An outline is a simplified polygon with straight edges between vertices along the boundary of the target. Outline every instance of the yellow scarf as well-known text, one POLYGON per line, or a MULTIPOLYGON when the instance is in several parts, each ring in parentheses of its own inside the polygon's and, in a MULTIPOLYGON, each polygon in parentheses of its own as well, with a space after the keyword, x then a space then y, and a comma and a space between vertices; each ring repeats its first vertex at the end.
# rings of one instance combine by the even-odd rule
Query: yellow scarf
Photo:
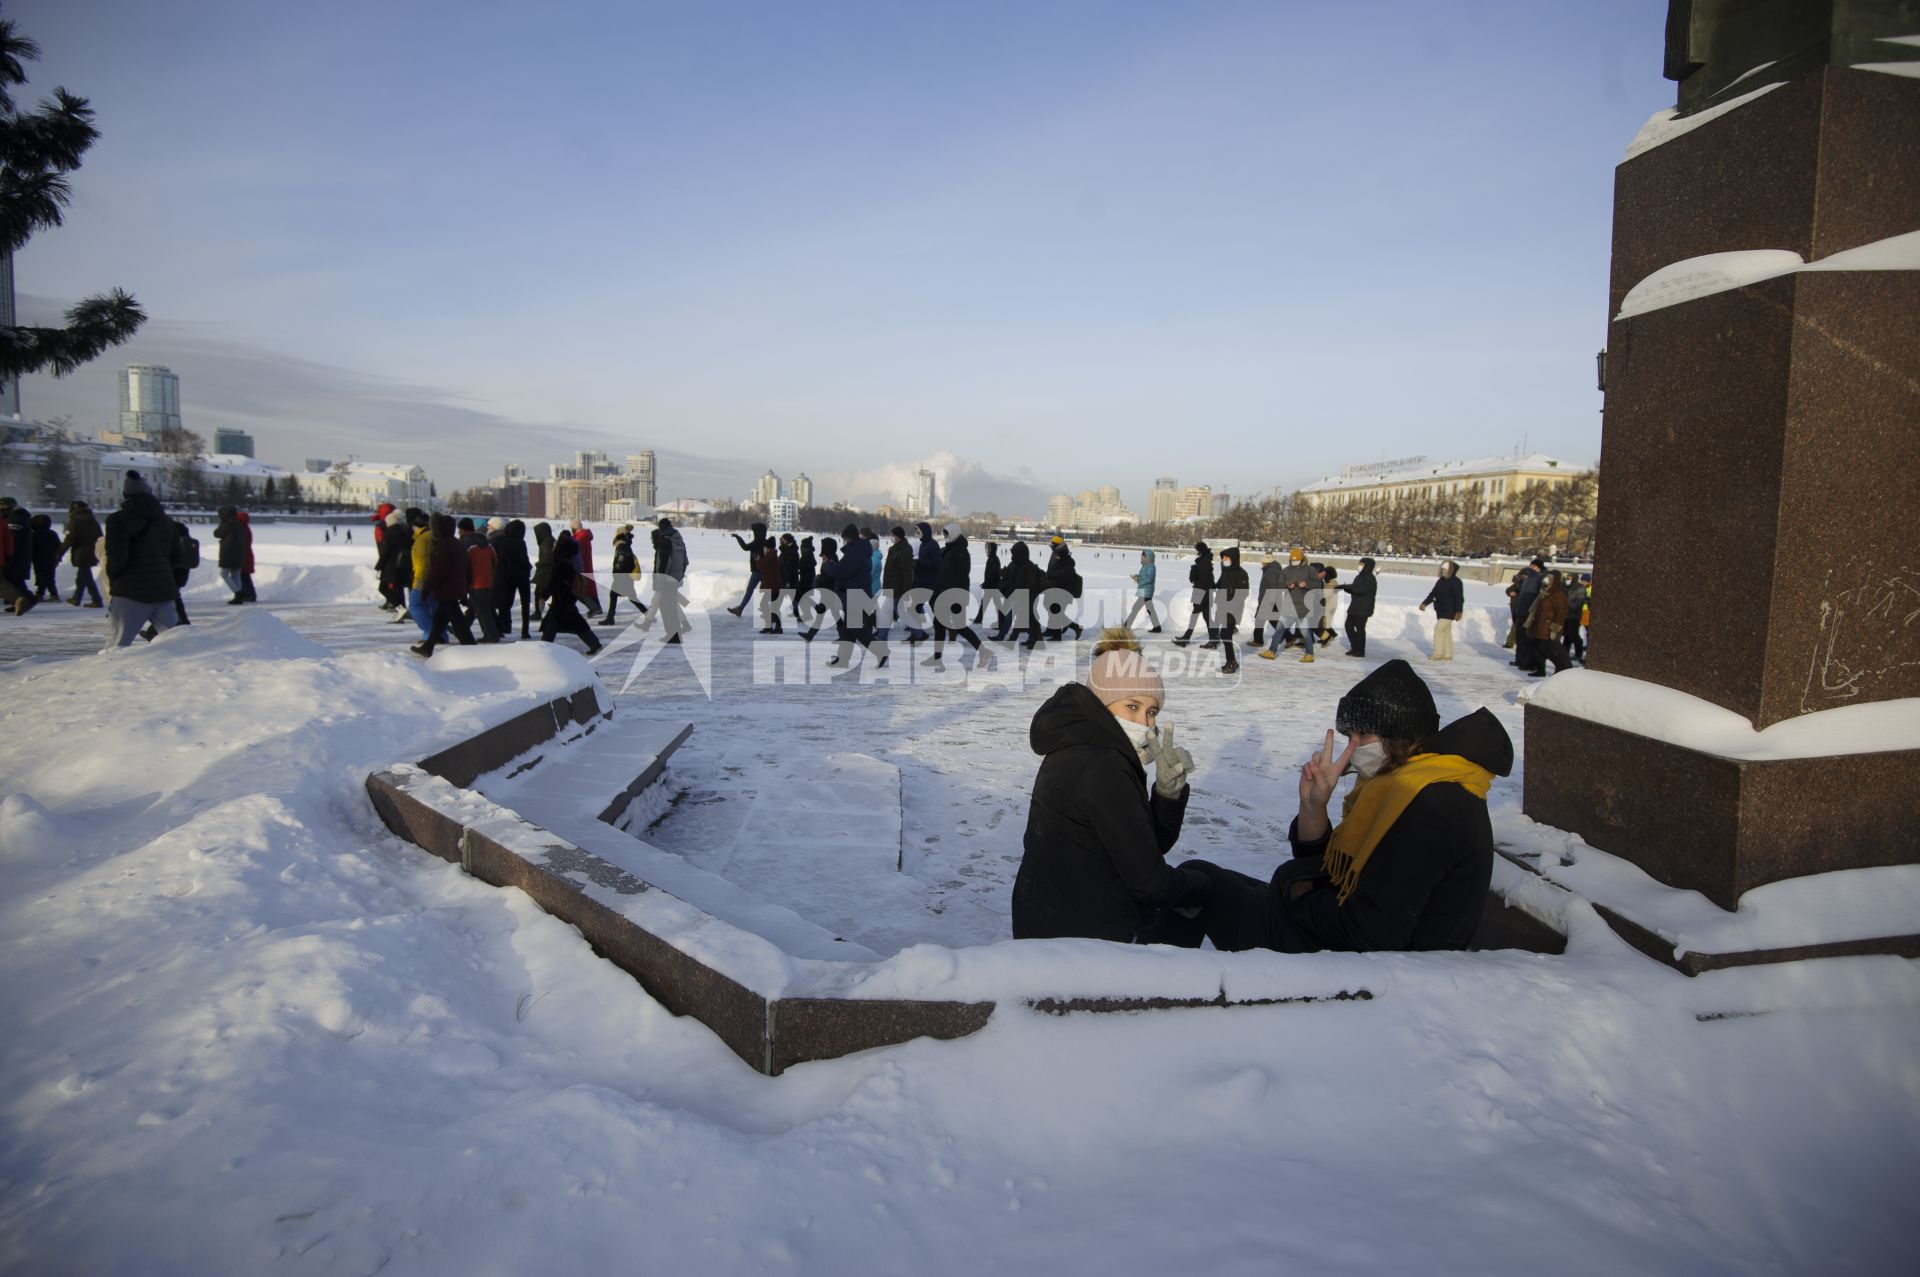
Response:
POLYGON ((1494 777, 1488 770, 1460 756, 1425 753, 1413 755, 1401 768, 1358 782, 1344 800, 1342 821, 1332 834, 1323 862, 1338 893, 1338 902, 1343 905, 1358 883, 1359 877, 1376 846, 1423 788, 1434 783, 1457 783, 1484 801, 1494 777))

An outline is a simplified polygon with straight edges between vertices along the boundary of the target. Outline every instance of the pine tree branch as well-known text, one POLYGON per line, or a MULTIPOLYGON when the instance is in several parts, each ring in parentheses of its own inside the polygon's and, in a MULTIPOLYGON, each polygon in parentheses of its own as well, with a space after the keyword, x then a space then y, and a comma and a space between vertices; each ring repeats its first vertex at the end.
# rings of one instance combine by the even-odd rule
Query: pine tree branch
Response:
POLYGON ((30 326, 0 327, 0 378, 15 379, 26 374, 45 372, 61 377, 99 356, 104 350, 129 340, 147 318, 143 310, 131 296, 116 288, 109 293, 83 300, 67 310, 65 328, 30 326))

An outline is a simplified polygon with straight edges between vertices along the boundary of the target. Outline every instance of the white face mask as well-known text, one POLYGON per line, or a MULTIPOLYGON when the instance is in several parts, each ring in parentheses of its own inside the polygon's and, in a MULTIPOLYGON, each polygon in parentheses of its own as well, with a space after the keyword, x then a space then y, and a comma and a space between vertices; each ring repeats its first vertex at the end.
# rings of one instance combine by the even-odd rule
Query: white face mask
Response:
POLYGON ((1148 725, 1123 718, 1116 714, 1115 720, 1144 760, 1148 754, 1149 746, 1155 730, 1148 725))
POLYGON ((1388 756, 1384 745, 1377 741, 1357 745, 1354 749, 1350 762, 1350 768, 1364 778, 1370 778, 1380 772, 1387 762, 1388 756))

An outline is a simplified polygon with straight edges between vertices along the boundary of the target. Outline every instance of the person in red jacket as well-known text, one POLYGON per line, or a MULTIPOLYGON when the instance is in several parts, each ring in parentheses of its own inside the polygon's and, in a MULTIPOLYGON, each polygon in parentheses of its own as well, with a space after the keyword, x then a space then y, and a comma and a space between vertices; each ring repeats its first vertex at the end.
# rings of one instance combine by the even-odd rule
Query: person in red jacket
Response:
POLYGON ((498 563, 498 556, 485 536, 479 533, 470 517, 459 520, 459 538, 468 555, 469 582, 467 605, 469 621, 478 620, 482 643, 492 644, 500 641, 497 612, 493 601, 493 589, 498 563))
POLYGON ((387 518, 396 508, 389 502, 380 502, 373 517, 376 571, 379 575, 378 589, 382 599, 380 607, 384 611, 393 611, 396 607, 404 607, 404 589, 391 583, 385 570, 386 564, 383 549, 387 518))
POLYGON ((598 619, 602 611, 597 583, 593 575, 592 548, 593 533, 576 518, 570 524, 573 540, 578 552, 577 569, 585 583, 586 595, 583 600, 587 609, 586 615, 589 620, 598 619))
POLYGON ((245 550, 242 580, 241 601, 247 603, 258 602, 254 584, 255 560, 248 511, 238 510, 235 517, 242 531, 245 550))
POLYGON ((457 541, 455 522, 451 515, 437 514, 430 519, 432 540, 425 581, 421 588, 427 604, 432 610, 427 639, 409 649, 422 657, 431 657, 435 646, 450 629, 462 645, 474 645, 475 640, 460 605, 469 590, 468 551, 457 541))

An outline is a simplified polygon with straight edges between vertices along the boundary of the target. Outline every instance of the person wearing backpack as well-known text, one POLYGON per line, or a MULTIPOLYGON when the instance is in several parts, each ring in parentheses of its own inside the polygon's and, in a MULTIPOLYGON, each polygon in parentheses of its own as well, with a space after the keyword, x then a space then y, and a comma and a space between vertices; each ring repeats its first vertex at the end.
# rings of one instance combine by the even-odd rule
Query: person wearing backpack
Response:
POLYGON ((158 633, 176 625, 179 588, 176 574, 184 560, 175 526, 144 479, 135 471, 128 471, 123 483, 121 508, 108 516, 105 527, 105 572, 111 597, 108 610, 109 633, 113 646, 128 647, 148 624, 158 633))

